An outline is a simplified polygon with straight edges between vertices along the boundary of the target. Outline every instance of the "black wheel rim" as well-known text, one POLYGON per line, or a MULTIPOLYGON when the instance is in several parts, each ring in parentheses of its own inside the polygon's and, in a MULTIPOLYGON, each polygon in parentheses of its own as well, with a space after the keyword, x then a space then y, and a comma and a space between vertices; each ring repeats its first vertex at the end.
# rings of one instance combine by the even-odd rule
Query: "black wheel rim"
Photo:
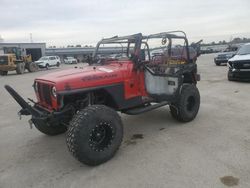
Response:
POLYGON ((102 122, 94 127, 91 132, 89 136, 89 144, 91 148, 95 151, 99 151, 97 152, 103 151, 108 148, 111 144, 113 140, 114 136, 114 131, 110 123, 102 122))
POLYGON ((193 111, 193 110, 195 106, 196 100, 195 102, 195 97, 194 96, 190 96, 187 98, 187 102, 186 107, 188 111, 193 111))

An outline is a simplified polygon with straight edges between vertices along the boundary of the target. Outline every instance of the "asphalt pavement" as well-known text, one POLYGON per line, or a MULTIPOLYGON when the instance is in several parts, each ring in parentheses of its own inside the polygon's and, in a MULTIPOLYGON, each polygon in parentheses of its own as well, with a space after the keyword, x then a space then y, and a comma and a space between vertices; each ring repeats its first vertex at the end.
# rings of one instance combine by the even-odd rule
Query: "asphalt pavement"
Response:
POLYGON ((231 186, 246 188, 250 187, 250 82, 231 82, 227 80, 227 66, 216 66, 213 62, 214 54, 200 56, 197 62, 201 80, 198 84, 201 97, 201 103, 200 110, 196 119, 189 123, 180 123, 173 119, 170 114, 167 106, 141 115, 133 116, 121 114, 124 126, 124 140, 116 156, 106 163, 96 167, 90 167, 80 163, 72 157, 67 148, 64 134, 53 137, 47 136, 39 132, 36 128, 30 129, 28 122, 29 117, 18 118, 17 113, 20 108, 17 104, 4 89, 4 84, 10 84, 23 96, 35 99, 34 91, 32 87, 33 81, 37 76, 75 66, 76 65, 62 65, 62 67, 22 75, 18 75, 14 72, 0 78, 0 188, 31 187, 41 188, 45 187, 76 188, 93 188, 97 187, 106 188, 192 188, 221 188, 231 186))

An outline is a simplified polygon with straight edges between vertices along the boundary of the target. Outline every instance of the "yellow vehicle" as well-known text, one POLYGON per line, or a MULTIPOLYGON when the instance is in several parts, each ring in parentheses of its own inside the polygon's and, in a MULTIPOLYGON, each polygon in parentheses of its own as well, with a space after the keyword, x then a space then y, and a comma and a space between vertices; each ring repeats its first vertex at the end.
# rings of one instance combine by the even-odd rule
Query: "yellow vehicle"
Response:
POLYGON ((31 55, 22 56, 20 55, 20 51, 18 48, 14 47, 10 48, 6 48, 8 49, 4 51, 6 53, 1 55, 0 56, 0 75, 7 75, 9 71, 14 71, 14 69, 17 73, 18 74, 23 74, 26 68, 29 72, 34 72, 38 70, 38 69, 37 65, 33 62, 32 63, 32 59, 31 55))

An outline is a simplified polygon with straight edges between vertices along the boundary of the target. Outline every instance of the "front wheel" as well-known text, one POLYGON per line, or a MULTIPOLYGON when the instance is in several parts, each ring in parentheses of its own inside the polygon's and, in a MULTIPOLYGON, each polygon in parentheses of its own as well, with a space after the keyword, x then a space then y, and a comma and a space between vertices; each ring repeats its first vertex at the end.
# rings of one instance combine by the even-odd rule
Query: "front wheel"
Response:
POLYGON ((17 74, 23 74, 25 70, 25 63, 18 63, 16 66, 16 70, 17 74))
POLYGON ((184 84, 181 89, 181 91, 178 97, 177 102, 171 104, 170 107, 170 111, 172 116, 179 121, 184 122, 188 122, 193 120, 196 116, 199 110, 200 102, 200 95, 198 90, 196 86, 192 84, 184 84))
POLYGON ((36 63, 32 62, 28 63, 28 64, 27 68, 29 72, 34 72, 38 71, 38 67, 36 63))
POLYGON ((236 79, 234 79, 232 71, 228 70, 228 75, 227 73, 228 81, 234 81, 236 79))
POLYGON ((56 65, 58 68, 60 65, 60 63, 58 61, 56 65))
POLYGON ((120 117, 117 112, 110 108, 106 106, 102 105, 92 105, 94 106, 89 106, 83 109, 76 114, 75 115, 70 123, 66 139, 67 145, 69 150, 73 155, 77 159, 81 162, 85 164, 93 166, 98 165, 107 161, 112 158, 118 149, 121 144, 123 136, 123 126, 120 117))

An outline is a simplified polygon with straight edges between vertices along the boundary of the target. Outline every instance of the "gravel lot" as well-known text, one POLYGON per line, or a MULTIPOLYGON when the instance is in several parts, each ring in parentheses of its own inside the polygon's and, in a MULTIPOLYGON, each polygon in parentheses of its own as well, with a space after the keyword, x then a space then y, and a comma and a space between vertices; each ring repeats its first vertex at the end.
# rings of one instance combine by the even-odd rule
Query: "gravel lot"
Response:
MULTIPOLYGON (((245 188, 250 187, 250 123, 249 119, 250 105, 250 83, 242 82, 229 82, 226 77, 227 67, 214 65, 213 60, 214 55, 202 55, 197 62, 202 81, 198 85, 201 96, 201 105, 199 113, 196 119, 190 123, 182 124, 172 119, 167 106, 141 115, 135 116, 122 115, 125 131, 124 140, 120 149, 113 159, 102 165, 95 167, 88 167, 75 160, 68 151, 65 142, 65 135, 51 137, 44 135, 34 128, 30 130, 27 122, 29 118, 25 117, 20 121, 16 114, 19 109, 18 105, 2 87, 6 84, 11 84, 22 96, 35 98, 32 86, 35 77, 50 72, 59 70, 55 68, 47 71, 43 71, 21 75, 11 74, 5 77, 0 77, 0 188, 11 187, 69 187, 76 188, 80 187, 125 188, 131 187, 178 188, 217 188, 232 186, 245 188), (137 139, 131 139, 134 134, 143 134, 137 139)), ((65 69, 74 65, 64 65, 59 69, 65 69)))

